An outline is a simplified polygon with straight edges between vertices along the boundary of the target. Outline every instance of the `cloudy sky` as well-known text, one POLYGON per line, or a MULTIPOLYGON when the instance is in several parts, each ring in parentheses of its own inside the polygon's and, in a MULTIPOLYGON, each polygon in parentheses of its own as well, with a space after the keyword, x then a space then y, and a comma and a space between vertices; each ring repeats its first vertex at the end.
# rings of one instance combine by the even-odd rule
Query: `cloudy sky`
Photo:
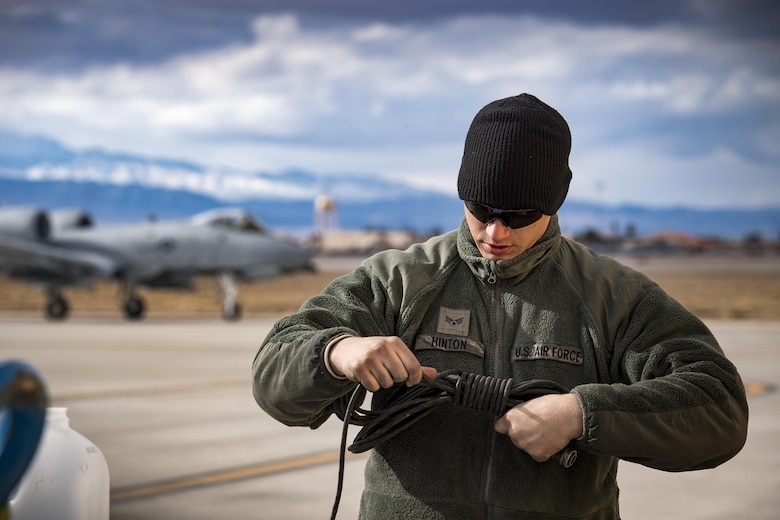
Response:
POLYGON ((0 0, 0 130, 47 136, 77 150, 89 148, 190 161, 210 167, 276 173, 300 167, 320 175, 380 176, 453 193, 466 129, 477 110, 494 99, 530 91, 559 110, 569 122, 573 135, 571 197, 613 204, 638 203, 657 206, 740 207, 780 205, 780 14, 776 0, 655 0, 651 2, 560 0, 459 1, 273 0, 0 0))

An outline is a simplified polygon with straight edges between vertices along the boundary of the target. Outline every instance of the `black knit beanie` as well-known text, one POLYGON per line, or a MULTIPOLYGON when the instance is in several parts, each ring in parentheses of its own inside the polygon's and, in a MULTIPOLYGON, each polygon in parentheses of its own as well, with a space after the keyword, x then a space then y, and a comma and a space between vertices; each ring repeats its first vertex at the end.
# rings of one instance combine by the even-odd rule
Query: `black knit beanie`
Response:
POLYGON ((477 113, 467 133, 463 157, 458 179, 458 192, 461 199, 503 209, 537 209, 548 215, 554 215, 564 202, 572 175, 568 163, 571 146, 571 134, 567 123, 556 110, 529 93, 490 102, 477 113))

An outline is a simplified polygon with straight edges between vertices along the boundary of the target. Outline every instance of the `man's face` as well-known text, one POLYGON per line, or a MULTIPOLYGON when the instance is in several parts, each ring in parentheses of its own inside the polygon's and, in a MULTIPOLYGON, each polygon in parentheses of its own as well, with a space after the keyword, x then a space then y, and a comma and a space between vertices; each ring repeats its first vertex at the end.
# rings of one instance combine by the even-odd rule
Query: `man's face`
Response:
POLYGON ((544 234, 550 221, 550 215, 543 215, 541 219, 527 226, 515 229, 509 228, 500 219, 495 219, 486 224, 480 221, 464 206, 467 223, 481 255, 488 260, 510 260, 520 255, 534 245, 544 234))

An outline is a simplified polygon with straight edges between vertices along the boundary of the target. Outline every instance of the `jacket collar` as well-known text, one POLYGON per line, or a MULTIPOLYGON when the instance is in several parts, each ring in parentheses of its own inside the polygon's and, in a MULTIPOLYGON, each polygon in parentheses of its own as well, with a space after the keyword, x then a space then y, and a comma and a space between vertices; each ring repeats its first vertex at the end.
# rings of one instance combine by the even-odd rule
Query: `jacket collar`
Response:
POLYGON ((475 276, 490 283, 494 283, 498 279, 504 280, 513 285, 520 282, 538 265, 547 259, 560 245, 561 235, 557 213, 551 217, 547 230, 536 244, 518 256, 510 260, 491 261, 482 257, 472 236, 465 218, 462 221, 458 232, 457 243, 458 252, 461 258, 468 266, 475 276))

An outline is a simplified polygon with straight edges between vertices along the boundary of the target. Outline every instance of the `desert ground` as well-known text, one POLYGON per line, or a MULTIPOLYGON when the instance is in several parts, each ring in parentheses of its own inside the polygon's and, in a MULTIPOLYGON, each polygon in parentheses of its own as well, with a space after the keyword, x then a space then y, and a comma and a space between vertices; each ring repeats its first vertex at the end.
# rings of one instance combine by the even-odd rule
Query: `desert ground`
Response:
MULTIPOLYGON (((780 255, 771 254, 755 257, 739 255, 709 256, 692 256, 626 257, 618 259, 649 276, 686 307, 703 319, 752 320, 780 320, 780 255)), ((317 293, 336 277, 347 272, 360 262, 361 258, 324 257, 317 260, 318 272, 294 274, 247 283, 239 283, 239 300, 245 317, 282 314, 296 311, 304 300, 317 293)), ((193 317, 222 314, 215 283, 210 277, 201 277, 196 280, 195 291, 148 289, 138 291, 147 302, 147 316, 162 316, 193 317)), ((111 282, 99 282, 88 288, 76 288, 64 290, 71 305, 71 316, 120 315, 118 284, 111 282)), ((42 313, 45 298, 42 292, 5 276, 0 276, 0 313, 42 313)))

